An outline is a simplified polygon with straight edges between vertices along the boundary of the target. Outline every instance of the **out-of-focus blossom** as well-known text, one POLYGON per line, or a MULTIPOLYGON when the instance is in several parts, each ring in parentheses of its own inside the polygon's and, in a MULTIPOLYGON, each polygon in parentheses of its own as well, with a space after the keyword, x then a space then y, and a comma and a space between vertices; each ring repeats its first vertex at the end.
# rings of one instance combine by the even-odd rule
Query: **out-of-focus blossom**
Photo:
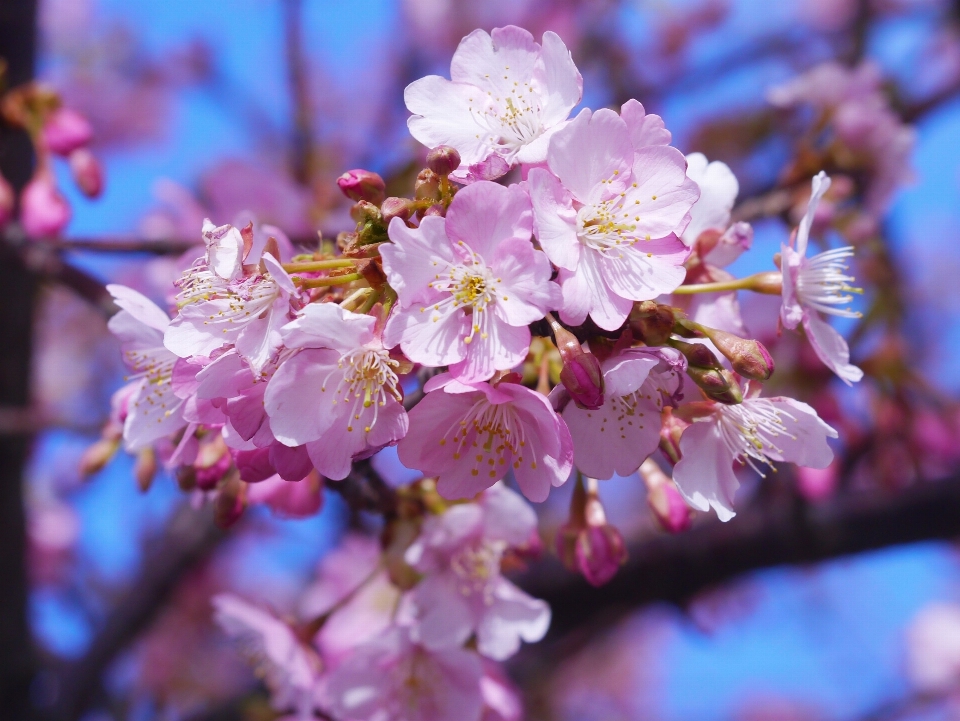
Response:
POLYGON ((960 687, 960 606, 954 603, 934 602, 923 608, 911 621, 906 632, 906 675, 917 690, 924 693, 939 694, 954 691, 960 687))
POLYGON ((772 467, 772 461, 787 461, 814 468, 826 468, 833 459, 833 452, 825 440, 839 436, 835 430, 820 419, 811 406, 789 398, 776 397, 772 398, 748 398, 736 405, 715 404, 709 414, 699 419, 684 431, 680 441, 681 459, 674 469, 673 477, 682 495, 693 508, 704 512, 713 507, 721 521, 729 521, 734 515, 734 496, 739 484, 733 469, 734 462, 748 465, 763 476, 762 466, 772 467))
POLYGON ((537 520, 532 508, 517 494, 498 483, 487 490, 477 503, 453 505, 441 515, 427 518, 419 537, 406 552, 406 561, 425 576, 412 592, 412 600, 416 610, 415 638, 430 649, 457 648, 475 633, 479 653, 495 660, 505 660, 517 652, 521 641, 534 642, 544 637, 550 623, 550 609, 544 602, 530 597, 499 574, 501 559, 507 548, 525 546, 536 529, 537 520))
POLYGON ((491 486, 512 470, 524 495, 532 501, 545 501, 552 486, 563 485, 572 469, 573 449, 567 426, 541 394, 515 383, 502 382, 495 386, 488 383, 464 384, 446 373, 432 378, 425 387, 427 395, 410 413, 411 432, 398 445, 400 460, 407 466, 438 477, 438 491, 446 498, 469 498, 491 486))
POLYGON ((680 494, 674 481, 660 467, 652 458, 648 458, 641 465, 639 470, 640 476, 647 487, 647 503, 661 527, 668 532, 677 533, 687 530, 690 526, 692 513, 680 494))
POLYGON ((299 719, 305 720, 312 717, 315 693, 320 671, 320 661, 315 652, 298 638, 293 629, 274 615, 235 596, 228 594, 221 594, 212 598, 216 621, 226 633, 237 641, 244 653, 262 676, 270 689, 272 705, 279 710, 296 710, 299 719))
POLYGON ((47 118, 42 130, 42 135, 45 147, 52 152, 65 157, 69 156, 75 151, 88 145, 93 136, 93 130, 88 120, 81 114, 67 107, 61 107, 51 113, 47 118))
POLYGON ((48 170, 41 168, 23 190, 20 197, 20 220, 27 235, 36 238, 46 237, 59 235, 69 222, 72 214, 68 203, 58 189, 52 173, 48 170))
POLYGON ((323 503, 323 484, 322 479, 317 472, 313 471, 301 480, 293 482, 282 479, 278 474, 265 480, 249 485, 246 494, 249 504, 260 503, 267 505, 280 518, 307 518, 317 514, 321 510, 323 503))
POLYGON ((464 38, 453 57, 450 81, 438 76, 429 76, 411 83, 405 90, 405 103, 414 116, 408 122, 412 136, 428 147, 451 146, 460 153, 462 164, 451 176, 461 180, 496 179, 517 163, 532 164, 545 162, 550 136, 561 127, 582 96, 582 79, 563 41, 553 32, 545 32, 541 47, 529 32, 516 26, 493 29, 492 35, 478 29, 464 38))
MULTIPOLYGON (((700 189, 700 196, 690 211, 691 219, 681 237, 686 245, 693 246, 703 231, 713 229, 723 232, 729 225, 731 212, 739 190, 739 183, 729 167, 720 161, 709 162, 702 153, 691 153, 686 156, 687 166, 687 176, 695 182, 700 189)), ((728 264, 723 262, 713 263, 722 266, 728 264)))
POLYGON ((103 191, 104 183, 103 169, 99 161, 89 149, 81 148, 72 152, 69 157, 70 168, 75 182, 84 195, 91 198, 99 197, 103 191))
POLYGON ((9 181, 0 173, 0 227, 4 226, 12 219, 16 200, 16 195, 9 181))
POLYGON ((480 658, 476 653, 459 648, 449 648, 432 651, 414 642, 407 628, 395 627, 376 638, 361 645, 327 677, 322 697, 335 717, 360 721, 479 721, 482 709, 480 683, 483 673, 480 658))

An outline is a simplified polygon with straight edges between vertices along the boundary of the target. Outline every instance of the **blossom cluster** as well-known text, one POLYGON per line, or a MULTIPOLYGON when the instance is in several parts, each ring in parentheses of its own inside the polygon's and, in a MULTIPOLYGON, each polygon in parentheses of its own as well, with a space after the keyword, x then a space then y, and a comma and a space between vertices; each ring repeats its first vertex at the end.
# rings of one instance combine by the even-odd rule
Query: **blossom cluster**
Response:
POLYGON ((254 652, 280 707, 309 718, 316 708, 337 719, 510 719, 520 712, 494 665, 546 634, 550 610, 502 577, 503 563, 539 546, 536 514, 523 498, 503 485, 513 481, 528 501, 539 502, 574 477, 570 520, 556 537, 562 560, 597 586, 611 578, 625 557, 625 540, 605 519, 599 481, 640 473, 655 516, 666 529, 680 532, 690 523, 690 508, 733 518, 738 466, 764 473, 782 461, 821 470, 832 463, 835 432, 805 402, 761 395, 775 363, 761 342, 748 338, 737 300, 738 289, 782 296, 781 324, 803 331, 819 358, 847 384, 862 378, 841 335, 824 317, 851 315, 850 247, 807 256, 819 201, 831 187, 824 172, 814 176, 807 213, 777 259, 778 269, 737 280, 725 268, 752 244, 752 227, 731 217, 738 183, 727 165, 676 149, 662 119, 633 99, 615 109, 581 110, 582 78, 560 37, 547 31, 540 42, 513 26, 467 35, 454 56, 449 79, 433 76, 414 81, 405 92, 411 135, 430 149, 411 198, 385 197, 385 183, 377 174, 359 169, 343 174, 338 185, 352 201, 356 230, 298 252, 276 227, 203 223, 204 250, 178 280, 172 315, 129 287, 109 287, 120 311, 110 322, 133 374, 114 398, 113 419, 87 460, 101 462, 120 444, 138 456, 138 480, 147 487, 159 458, 198 499, 211 499, 221 524, 236 522, 248 503, 266 503, 285 516, 304 516, 319 511, 324 483, 348 480, 356 462, 396 445, 400 461, 425 479, 401 490, 401 510, 391 515, 368 577, 298 627, 234 597, 217 599, 220 623, 254 652), (364 617, 343 621, 349 607, 364 617))

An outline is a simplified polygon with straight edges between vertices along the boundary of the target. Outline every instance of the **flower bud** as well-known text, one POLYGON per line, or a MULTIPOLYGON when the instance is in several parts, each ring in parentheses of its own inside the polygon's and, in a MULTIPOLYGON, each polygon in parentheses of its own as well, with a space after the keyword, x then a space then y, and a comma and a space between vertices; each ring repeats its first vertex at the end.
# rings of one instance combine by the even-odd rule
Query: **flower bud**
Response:
POLYGON ((85 148, 80 148, 71 153, 69 159, 70 166, 74 180, 83 194, 90 198, 96 198, 102 193, 104 184, 103 170, 101 164, 91 151, 85 148))
POLYGON ((647 498, 648 505, 662 528, 671 533, 679 533, 688 529, 691 523, 691 511, 680 494, 673 480, 664 473, 656 462, 649 458, 640 466, 640 475, 646 484, 648 493, 647 498))
POLYGON ((440 185, 440 177, 436 173, 429 169, 424 169, 419 173, 415 182, 415 197, 420 200, 426 200, 439 201, 441 198, 440 185))
POLYGON ((40 171, 21 193, 20 219, 26 233, 29 237, 38 238, 58 235, 70 221, 71 211, 69 205, 57 188, 52 174, 40 171))
POLYGON ((406 198, 394 197, 390 197, 385 199, 381 206, 381 212, 384 224, 389 224, 394 217, 398 217, 403 220, 407 220, 412 216, 415 209, 413 202, 406 198))
POLYGON ((0 227, 5 225, 12 219, 16 197, 14 189, 2 174, 0 174, 0 227))
POLYGON ((675 339, 671 341, 671 345, 681 352, 686 358, 688 363, 688 367, 702 369, 712 369, 719 370, 722 366, 714 353, 704 343, 689 343, 675 339))
POLYGON ((604 380, 599 361, 592 353, 584 351, 576 337, 556 321, 552 316, 548 317, 563 364, 559 379, 579 407, 591 410, 599 409, 604 403, 604 380))
POLYGON ((442 203, 437 203, 432 205, 423 211, 423 217, 433 216, 437 216, 441 217, 445 216, 446 209, 442 203))
POLYGON ((80 459, 80 473, 84 476, 88 476, 97 473, 104 468, 114 456, 119 448, 120 442, 120 438, 102 438, 94 443, 85 450, 80 459))
POLYGON ((42 135, 45 145, 51 152, 65 157, 71 154, 76 150, 87 145, 92 138, 93 132, 89 121, 81 114, 68 108, 60 107, 48 116, 43 126, 42 135))
POLYGON ((457 150, 449 146, 440 146, 429 151, 427 155, 427 164, 428 168, 439 176, 446 177, 456 170, 461 164, 461 157, 457 150))
POLYGON ((672 334, 676 320, 675 312, 672 307, 658 304, 653 301, 643 301, 635 304, 629 318, 630 328, 634 336, 650 346, 661 346, 665 344, 672 334))
POLYGON ((350 213, 353 220, 359 224, 372 222, 379 223, 383 220, 381 211, 376 204, 362 200, 359 201, 351 208, 350 213))
POLYGON ((152 485, 157 469, 157 462, 156 455, 153 449, 149 447, 142 450, 138 453, 134 469, 134 474, 139 488, 141 492, 146 493, 152 485))
POLYGON ((668 407, 663 410, 661 425, 659 446, 661 450, 671 463, 675 465, 681 459, 681 453, 679 447, 680 439, 684 430, 690 425, 690 423, 674 415, 671 408, 668 407))
POLYGON ((202 444, 199 450, 194 466, 196 473, 196 485, 202 490, 213 490, 231 467, 233 460, 221 436, 217 435, 214 441, 202 444))
POLYGON ((338 186, 343 194, 350 199, 356 201, 366 201, 378 206, 384 201, 385 191, 385 182, 379 174, 361 169, 355 169, 342 174, 337 181, 338 186))
POLYGON ((242 515, 247 504, 247 484, 241 481, 238 473, 234 472, 228 476, 218 490, 214 503, 214 522, 221 528, 227 528, 235 523, 242 515))
POLYGON ((557 553, 568 569, 580 572, 591 585, 600 586, 608 582, 626 560, 627 555, 625 544, 619 530, 607 523, 603 507, 599 498, 597 480, 588 478, 589 489, 585 488, 582 478, 578 476, 571 501, 569 521, 559 529, 556 541, 557 553))
POLYGON ((739 385, 730 373, 724 369, 714 369, 691 366, 687 367, 687 374, 703 391, 708 398, 726 404, 737 404, 742 402, 742 394, 739 385))
POLYGON ((770 378, 774 370, 775 365, 772 358, 762 343, 756 340, 741 338, 728 332, 703 326, 698 326, 704 335, 711 340, 717 349, 730 361, 734 371, 743 377, 752 380, 764 381, 770 378))

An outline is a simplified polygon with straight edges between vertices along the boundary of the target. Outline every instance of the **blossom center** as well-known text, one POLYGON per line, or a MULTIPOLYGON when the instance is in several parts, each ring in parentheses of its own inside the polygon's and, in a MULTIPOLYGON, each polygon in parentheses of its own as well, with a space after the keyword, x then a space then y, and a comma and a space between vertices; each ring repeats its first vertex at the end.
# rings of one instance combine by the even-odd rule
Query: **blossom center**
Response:
MULTIPOLYGON (((333 396, 332 405, 343 403, 349 408, 347 431, 351 433, 354 429, 354 421, 359 421, 364 412, 372 408, 372 418, 365 418, 364 432, 369 432, 376 422, 380 408, 386 405, 387 399, 391 396, 398 401, 401 400, 396 372, 399 362, 389 357, 388 351, 375 349, 363 348, 344 355, 338 363, 337 369, 343 372, 333 396)), ((337 371, 330 371, 320 391, 326 392, 326 381, 337 371)))
POLYGON ((856 279, 847 273, 848 267, 846 260, 855 254, 852 245, 821 253, 808 259, 803 259, 797 273, 796 286, 796 293, 801 305, 817 310, 826 314, 852 318, 860 318, 862 314, 847 308, 837 307, 847 305, 852 299, 851 293, 862 294, 862 289, 848 285, 856 279))
POLYGON ((764 478, 765 474, 757 464, 775 470, 768 454, 775 453, 782 456, 782 450, 777 444, 777 439, 780 435, 796 440, 794 436, 787 431, 782 416, 795 420, 792 416, 765 399, 756 399, 748 403, 718 406, 720 435, 724 443, 733 455, 735 460, 748 465, 764 478))
MULTIPOLYGON (((621 247, 632 245, 639 240, 637 225, 640 219, 639 211, 631 211, 625 193, 618 193, 596 203, 582 206, 577 213, 577 234, 581 244, 604 255, 610 254, 617 258, 621 247)), ((635 199, 633 204, 640 204, 635 199)))
POLYGON ((487 92, 486 103, 479 103, 473 97, 469 99, 468 109, 476 122, 490 134, 484 140, 499 154, 505 157, 508 162, 526 145, 538 138, 543 132, 542 111, 539 94, 535 91, 530 82, 514 81, 509 93, 505 98, 493 96, 493 91, 487 92))
POLYGON ((503 549, 502 544, 495 544, 487 542, 479 542, 460 549, 450 560, 450 566, 457 578, 459 593, 464 596, 471 596, 482 592, 487 600, 487 592, 492 581, 498 577, 503 549))
MULTIPOLYGON (((469 250, 462 241, 458 244, 470 255, 465 262, 451 265, 443 272, 435 275, 434 280, 427 285, 435 290, 449 294, 445 299, 433 305, 433 310, 439 313, 447 313, 460 309, 472 317, 469 333, 463 338, 464 344, 470 344, 478 333, 481 340, 485 340, 489 334, 489 325, 491 320, 489 307, 497 302, 501 280, 495 277, 491 270, 477 254, 469 250)), ((434 322, 439 321, 440 315, 434 315, 434 322)), ((420 312, 425 312, 429 307, 423 306, 420 312)), ((507 296, 502 296, 503 301, 507 300, 507 296)))
MULTIPOLYGON (((439 441, 441 446, 446 446, 449 440, 454 448, 452 456, 455 461, 466 455, 470 456, 472 477, 485 473, 492 479, 502 477, 511 465, 516 470, 524 461, 524 453, 527 443, 524 428, 511 404, 491 404, 484 398, 477 401, 459 423, 449 430, 439 441)), ((531 467, 536 469, 536 461, 532 460, 531 467)))

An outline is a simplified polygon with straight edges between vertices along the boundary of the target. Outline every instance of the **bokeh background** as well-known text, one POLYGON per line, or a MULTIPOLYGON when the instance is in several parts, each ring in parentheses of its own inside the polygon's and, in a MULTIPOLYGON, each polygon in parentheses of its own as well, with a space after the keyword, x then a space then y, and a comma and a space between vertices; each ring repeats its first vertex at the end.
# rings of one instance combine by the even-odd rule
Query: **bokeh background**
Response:
MULTIPOLYGON (((859 469, 859 485, 878 485, 883 493, 956 467, 960 428, 952 404, 960 388, 956 359, 960 342, 960 4, 937 0, 182 0, 40 0, 38 74, 92 121, 107 180, 103 198, 92 202, 73 190, 66 168, 58 168, 74 214, 68 238, 195 239, 204 216, 225 224, 246 211, 300 239, 349 229, 348 202, 338 193, 335 178, 350 167, 375 169, 401 188, 422 165, 423 151, 406 132, 403 86, 426 73, 446 75, 456 42, 472 29, 520 24, 538 36, 548 28, 562 35, 584 77, 584 107, 617 106, 633 96, 664 118, 678 148, 728 162, 740 180, 741 200, 767 197, 794 168, 810 120, 772 107, 770 90, 829 60, 854 68, 867 61, 878 67, 891 109, 916 129, 914 148, 894 172, 896 188, 877 216, 886 260, 897 276, 867 291, 870 297, 897 294, 897 356, 923 379, 937 404, 937 422, 917 430, 896 393, 884 394, 884 379, 850 392, 829 385, 837 403, 898 436, 933 433, 940 453, 932 472, 910 454, 890 453, 859 469)), ((537 658, 536 687, 525 688, 531 719, 610 720, 960 719, 949 683, 930 691, 911 669, 911 628, 937 604, 960 604, 960 563, 954 543, 930 540, 804 566, 762 570, 676 604, 644 605, 555 658, 537 658)), ((85 657, 124 591, 163 548, 166 528, 183 495, 163 472, 146 494, 133 481, 133 459, 120 455, 92 479, 79 477, 79 457, 98 435, 124 371, 101 311, 63 288, 45 288, 35 323, 33 406, 41 422, 24 486, 29 531, 30 627, 38 646, 52 663, 85 657)), ((361 524, 332 493, 320 514, 307 520, 283 520, 258 507, 184 575, 151 624, 112 661, 88 721, 206 718, 269 718, 251 672, 209 620, 209 595, 227 588, 290 612, 324 555, 351 525, 361 524)), ((177 272, 177 257, 76 250, 68 260, 99 279, 127 283, 160 300, 177 272)), ((755 247, 731 269, 737 275, 767 268, 789 230, 788 210, 755 220, 755 247)), ((612 480, 604 489, 625 528, 648 513, 636 478, 612 480)), ((32 690, 38 705, 57 696, 56 683, 40 674, 32 690)), ((857 348, 862 359, 889 339, 876 327, 857 348)), ((561 522, 569 489, 560 489, 544 525, 561 522)), ((395 479, 403 476, 387 452, 375 462, 395 479)), ((949 639, 954 627, 947 622, 934 638, 949 639)), ((745 302, 747 317, 765 310, 745 302)), ((910 448, 927 459, 927 445, 910 448)))

